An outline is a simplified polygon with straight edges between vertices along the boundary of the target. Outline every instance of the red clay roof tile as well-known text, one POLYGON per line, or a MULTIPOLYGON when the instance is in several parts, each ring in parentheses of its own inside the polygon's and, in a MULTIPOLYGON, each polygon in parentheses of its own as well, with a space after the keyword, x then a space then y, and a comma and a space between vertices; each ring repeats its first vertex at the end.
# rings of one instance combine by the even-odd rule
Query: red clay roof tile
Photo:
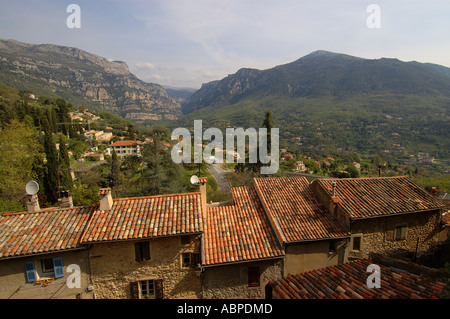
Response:
POLYGON ((278 244, 276 238, 264 213, 254 188, 252 187, 239 187, 231 189, 234 201, 234 205, 208 208, 207 213, 207 222, 204 235, 205 255, 204 265, 215 265, 232 262, 238 262, 281 257, 285 254, 278 244))
POLYGON ((363 259, 345 264, 327 267, 294 275, 289 274, 285 278, 281 278, 269 281, 269 283, 276 292, 284 299, 410 299, 414 298, 429 299, 438 299, 446 284, 435 280, 426 276, 420 276, 404 271, 380 265, 381 281, 381 288, 368 288, 366 283, 369 275, 366 268, 373 262, 368 259, 363 259))
POLYGON ((285 243, 293 242, 319 240, 324 239, 345 237, 350 235, 339 224, 328 216, 325 208, 312 191, 306 178, 302 177, 279 177, 275 178, 254 178, 255 187, 268 215, 272 219, 274 227, 281 235, 285 243))
POLYGON ((341 179, 324 179, 316 181, 331 198, 332 181, 336 183, 336 197, 339 197, 340 207, 352 218, 364 218, 420 211, 425 211, 443 208, 443 204, 412 181, 407 177, 403 176, 401 177, 363 178, 341 179))
POLYGON ((93 207, 77 207, 65 209, 48 209, 33 213, 25 212, 7 213, 1 214, 0 225, 0 259, 3 258, 15 257, 38 253, 52 252, 70 249, 78 248, 80 239, 91 215, 95 208, 93 207))
POLYGON ((84 234, 81 241, 82 243, 126 240, 178 235, 192 233, 199 233, 203 231, 200 192, 192 193, 126 198, 114 199, 112 209, 105 211, 96 210, 93 214, 84 234))

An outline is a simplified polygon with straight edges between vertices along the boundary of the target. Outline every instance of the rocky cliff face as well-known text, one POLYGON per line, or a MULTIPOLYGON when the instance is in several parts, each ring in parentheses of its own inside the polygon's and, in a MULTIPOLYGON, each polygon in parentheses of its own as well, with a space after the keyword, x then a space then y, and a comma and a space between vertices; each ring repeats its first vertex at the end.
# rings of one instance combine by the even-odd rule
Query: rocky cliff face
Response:
POLYGON ((101 108, 118 114, 128 119, 140 122, 147 120, 176 119, 182 114, 180 104, 168 95, 164 88, 157 84, 146 83, 130 73, 126 63, 119 61, 112 61, 79 49, 48 44, 40 45, 35 45, 23 43, 12 40, 0 40, 0 81, 19 89, 33 90, 36 94, 46 95, 50 92, 72 101, 74 96, 79 100, 86 100, 97 103, 101 108))

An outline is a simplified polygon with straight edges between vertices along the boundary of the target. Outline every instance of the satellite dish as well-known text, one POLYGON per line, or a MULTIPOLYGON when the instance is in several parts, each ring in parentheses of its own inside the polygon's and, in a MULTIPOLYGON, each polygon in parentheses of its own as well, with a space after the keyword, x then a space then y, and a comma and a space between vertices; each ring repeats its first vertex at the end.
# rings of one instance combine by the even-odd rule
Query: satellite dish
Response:
POLYGON ((27 183, 25 189, 27 194, 30 195, 34 195, 38 193, 39 189, 39 185, 38 183, 34 181, 31 181, 27 183))
POLYGON ((193 175, 190 179, 191 184, 196 185, 198 184, 199 180, 199 178, 195 175, 193 175))

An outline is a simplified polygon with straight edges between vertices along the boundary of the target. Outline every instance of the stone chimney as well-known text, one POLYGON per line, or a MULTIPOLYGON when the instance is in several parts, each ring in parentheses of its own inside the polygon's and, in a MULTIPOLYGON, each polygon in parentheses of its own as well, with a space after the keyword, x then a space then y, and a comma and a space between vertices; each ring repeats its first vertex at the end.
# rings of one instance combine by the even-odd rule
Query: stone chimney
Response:
POLYGON ((35 195, 26 195, 28 196, 27 205, 27 211, 30 213, 40 211, 40 206, 39 204, 38 195, 34 194, 35 195))
POLYGON ((111 188, 103 188, 99 190, 100 198, 100 205, 99 209, 102 210, 112 210, 113 200, 111 192, 111 188))
POLYGON ((332 195, 330 196, 335 197, 336 195, 336 183, 334 180, 332 183, 332 195))
POLYGON ((73 203, 71 193, 70 191, 61 191, 61 196, 59 200, 60 204, 60 208, 71 208, 73 207, 73 203))
POLYGON ((199 185, 199 189, 201 193, 201 201, 203 216, 206 217, 207 209, 207 194, 206 190, 207 184, 207 177, 199 177, 198 183, 199 185))

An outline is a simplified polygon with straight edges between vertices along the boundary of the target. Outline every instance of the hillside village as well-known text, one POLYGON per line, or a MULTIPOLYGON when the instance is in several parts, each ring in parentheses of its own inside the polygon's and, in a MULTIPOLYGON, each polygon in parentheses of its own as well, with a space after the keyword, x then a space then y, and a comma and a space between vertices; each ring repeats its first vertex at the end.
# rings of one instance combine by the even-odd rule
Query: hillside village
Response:
MULTIPOLYGON (((11 108, 20 119, 21 108, 28 108, 28 114, 46 114, 45 120, 68 114, 68 130, 42 131, 40 135, 52 139, 62 162, 66 145, 68 169, 79 173, 70 175, 72 182, 94 176, 94 169, 99 165, 107 167, 109 180, 59 189, 57 202, 42 201, 43 191, 26 195, 26 208, 0 212, 0 298, 158 299, 163 298, 227 299, 232 298, 259 299, 302 299, 307 298, 324 299, 449 298, 450 225, 449 204, 436 188, 425 190, 407 176, 384 176, 385 165, 379 157, 373 165, 366 165, 357 154, 349 154, 343 160, 328 156, 321 159, 280 149, 281 169, 286 173, 272 177, 256 176, 243 185, 232 185, 229 199, 217 195, 217 182, 205 167, 199 167, 200 178, 189 188, 148 188, 133 191, 125 188, 149 178, 149 186, 158 179, 158 168, 167 163, 172 144, 167 138, 168 132, 162 128, 137 136, 134 126, 115 126, 104 121, 105 115, 100 116, 84 107, 73 109, 63 101, 37 100, 33 93, 22 97, 26 102, 17 103, 11 108), (369 265, 378 265, 381 273, 381 287, 368 288, 369 265), (123 174, 122 194, 117 190, 120 183, 114 173, 119 174, 123 166, 129 167, 123 174), (72 136, 64 143, 56 143, 65 132, 72 136), (329 176, 311 175, 326 172, 329 176), (73 140, 82 146, 76 149, 73 140)), ((188 179, 198 169, 193 166, 174 178, 188 179)), ((41 115, 34 115, 35 122, 41 127, 41 115)), ((2 98, 5 107, 10 107, 11 101, 2 98)), ((421 160, 429 160, 426 154, 421 154, 421 160)), ((50 153, 45 153, 48 163, 50 153)))
POLYGON ((126 198, 113 198, 110 188, 100 190, 100 200, 97 205, 73 207, 69 193, 63 197, 59 207, 41 209, 35 195, 29 195, 28 211, 2 213, 0 219, 0 298, 119 298, 123 299, 194 298, 216 299, 239 298, 327 298, 351 299, 368 298, 448 298, 448 274, 442 266, 449 254, 450 222, 446 206, 406 177, 357 178, 351 179, 319 179, 310 184, 304 177, 254 178, 253 186, 232 188, 232 202, 208 203, 206 188, 208 178, 200 177, 197 192, 126 198), (399 250, 420 253, 437 246, 442 258, 435 268, 392 257, 388 252, 399 250), (379 264, 381 271, 381 287, 372 289, 367 286, 367 265, 379 264))

